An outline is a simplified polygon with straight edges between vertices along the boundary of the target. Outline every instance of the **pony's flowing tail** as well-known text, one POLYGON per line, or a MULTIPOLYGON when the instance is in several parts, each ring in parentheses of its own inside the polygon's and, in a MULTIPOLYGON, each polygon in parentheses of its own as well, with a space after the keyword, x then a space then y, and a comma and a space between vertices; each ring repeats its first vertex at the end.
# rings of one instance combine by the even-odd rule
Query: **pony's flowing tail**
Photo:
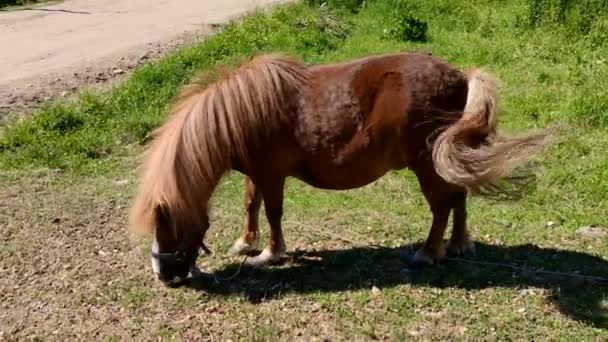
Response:
POLYGON ((496 106, 496 80, 490 75, 480 70, 476 69, 468 73, 468 93, 467 100, 462 117, 438 136, 433 147, 433 160, 436 172, 446 181, 464 188, 471 193, 490 197, 517 196, 521 189, 516 186, 530 179, 530 175, 514 175, 515 169, 525 163, 530 156, 548 142, 548 134, 540 133, 519 137, 504 137, 496 134, 497 119, 496 106))

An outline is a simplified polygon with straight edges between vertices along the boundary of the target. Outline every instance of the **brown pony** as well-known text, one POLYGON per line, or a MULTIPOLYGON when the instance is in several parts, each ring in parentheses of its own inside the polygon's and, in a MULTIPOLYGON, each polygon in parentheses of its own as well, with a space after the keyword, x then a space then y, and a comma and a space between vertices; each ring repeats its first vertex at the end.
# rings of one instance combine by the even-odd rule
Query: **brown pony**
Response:
POLYGON ((281 225, 284 186, 287 176, 295 177, 317 188, 341 190, 361 187, 375 181, 391 170, 410 168, 416 175, 433 216, 430 234, 415 256, 415 262, 432 264, 444 255, 443 238, 450 212, 454 213, 452 234, 446 249, 450 252, 459 254, 475 249, 466 229, 466 193, 492 196, 506 193, 517 180, 512 171, 534 151, 545 144, 547 135, 543 133, 514 138, 503 137, 496 133, 496 82, 489 74, 477 69, 464 73, 454 69, 438 58, 422 53, 398 53, 369 57, 338 64, 310 66, 280 55, 260 55, 234 69, 211 85, 196 82, 184 89, 167 122, 157 130, 144 164, 139 193, 130 212, 130 227, 154 236, 151 256, 153 268, 163 282, 171 284, 183 280, 193 268, 209 224, 208 202, 220 178, 229 170, 236 170, 247 176, 245 203, 247 222, 240 237, 230 250, 231 254, 244 253, 254 248, 258 240, 258 214, 263 199, 270 228, 270 243, 248 264, 261 266, 279 259, 286 251, 281 225))

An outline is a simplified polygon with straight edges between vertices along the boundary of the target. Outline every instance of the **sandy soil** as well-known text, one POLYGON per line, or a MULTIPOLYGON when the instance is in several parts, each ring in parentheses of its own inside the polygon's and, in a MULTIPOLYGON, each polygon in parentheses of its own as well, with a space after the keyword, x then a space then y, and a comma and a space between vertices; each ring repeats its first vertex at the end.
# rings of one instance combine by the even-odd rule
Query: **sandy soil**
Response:
POLYGON ((84 85, 106 84, 108 80, 119 78, 138 65, 161 55, 167 51, 210 33, 212 28, 255 8, 286 1, 282 0, 121 0, 68 0, 64 2, 0 11, 0 114, 13 111, 20 111, 37 105, 56 96, 68 96, 84 85))

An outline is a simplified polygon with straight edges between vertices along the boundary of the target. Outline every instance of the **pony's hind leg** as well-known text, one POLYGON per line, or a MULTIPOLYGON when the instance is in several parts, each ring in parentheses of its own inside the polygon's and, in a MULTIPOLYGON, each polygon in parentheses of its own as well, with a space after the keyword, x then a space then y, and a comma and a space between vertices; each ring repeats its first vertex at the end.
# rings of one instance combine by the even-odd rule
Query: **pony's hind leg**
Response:
POLYGON ((261 253, 247 262, 250 266, 259 267, 279 261, 284 255, 286 251, 286 246, 283 235, 281 224, 283 205, 284 185, 285 179, 284 178, 273 182, 267 182, 260 188, 263 197, 267 219, 270 227, 270 238, 266 247, 261 253))
POLYGON ((443 237, 448 221, 450 211, 450 207, 438 201, 430 204, 433 215, 433 220, 429 234, 423 246, 414 254, 413 264, 432 265, 438 262, 445 254, 445 248, 443 244, 443 237))
POLYGON ((462 255, 468 253, 475 253, 475 246, 468 233, 466 224, 467 216, 466 205, 467 193, 463 191, 454 195, 453 212, 453 224, 452 233, 446 249, 448 253, 455 255, 462 255))
POLYGON ((413 261, 414 265, 432 265, 438 262, 445 254, 445 247, 443 242, 443 238, 448 222, 450 213, 456 201, 457 197, 453 191, 452 186, 443 181, 437 174, 432 171, 426 170, 414 170, 418 178, 423 193, 430 207, 433 216, 431 228, 428 236, 422 247, 415 253, 413 261))
POLYGON ((258 223, 259 219, 259 213, 262 201, 262 195, 260 190, 256 186, 252 179, 248 175, 245 180, 246 189, 244 203, 247 214, 246 222, 242 230, 241 235, 237 241, 233 245, 228 252, 229 255, 245 254, 256 248, 259 241, 259 227, 258 223))

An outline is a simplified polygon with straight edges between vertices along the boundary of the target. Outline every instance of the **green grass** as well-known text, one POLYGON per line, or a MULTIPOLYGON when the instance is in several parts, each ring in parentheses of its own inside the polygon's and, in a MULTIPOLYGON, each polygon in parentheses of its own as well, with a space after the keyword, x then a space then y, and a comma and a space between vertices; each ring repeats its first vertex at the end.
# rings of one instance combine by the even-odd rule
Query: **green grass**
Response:
POLYGON ((2 8, 14 6, 21 6, 25 5, 38 3, 43 2, 47 2, 44 0, 0 0, 0 9, 2 8))
MULTIPOLYGON (((68 194, 92 196, 91 202, 125 201, 135 190, 135 156, 146 146, 148 133, 162 121, 173 96, 196 72, 263 51, 283 51, 313 63, 341 61, 376 53, 421 49, 431 52, 462 68, 481 66, 495 73, 502 80, 500 127, 512 132, 558 123, 562 128, 559 141, 542 156, 538 188, 517 203, 495 203, 472 198, 469 205, 470 226, 480 251, 472 261, 512 265, 520 268, 451 261, 421 274, 408 273, 404 262, 428 231, 431 217, 414 176, 407 171, 392 173, 368 187, 344 192, 321 191, 291 179, 286 190, 284 220, 288 246, 294 251, 285 265, 242 274, 226 282, 205 284, 203 292, 193 289, 168 290, 150 285, 146 250, 137 255, 136 269, 107 286, 83 295, 83 303, 99 307, 117 307, 128 312, 133 329, 149 328, 148 315, 177 317, 152 326, 157 335, 168 338, 198 331, 219 338, 236 337, 256 339, 320 336, 351 338, 510 340, 605 340, 608 335, 608 291, 607 284, 533 272, 539 270, 608 277, 608 239, 590 238, 575 232, 580 226, 592 224, 608 227, 608 96, 608 42, 605 38, 608 16, 600 11, 606 2, 589 0, 582 2, 528 0, 504 1, 424 0, 332 0, 320 9, 321 1, 309 0, 304 4, 282 7, 269 14, 257 14, 229 25, 212 38, 139 69, 126 83, 106 93, 87 92, 75 102, 49 104, 30 119, 5 128, 0 140, 0 169, 5 179, 16 184, 41 183, 54 189, 66 189, 68 194), (427 42, 413 41, 389 33, 405 14, 428 25, 427 42), (102 185, 117 177, 132 180, 127 189, 119 190, 102 185), (182 312, 205 312, 203 321, 181 319, 182 312), (59 169, 63 172, 49 183, 47 169, 59 169), (372 293, 372 285, 382 290, 379 296, 372 293)), ((215 195, 209 244, 218 254, 228 249, 242 222, 243 178, 235 174, 225 177, 215 195)), ((217 257, 201 260, 204 269, 226 278, 238 269, 238 264, 217 257)), ((75 215, 91 215, 89 207, 74 209, 77 199, 65 199, 65 212, 75 210, 75 215)), ((111 229, 122 229, 119 217, 111 229)))

